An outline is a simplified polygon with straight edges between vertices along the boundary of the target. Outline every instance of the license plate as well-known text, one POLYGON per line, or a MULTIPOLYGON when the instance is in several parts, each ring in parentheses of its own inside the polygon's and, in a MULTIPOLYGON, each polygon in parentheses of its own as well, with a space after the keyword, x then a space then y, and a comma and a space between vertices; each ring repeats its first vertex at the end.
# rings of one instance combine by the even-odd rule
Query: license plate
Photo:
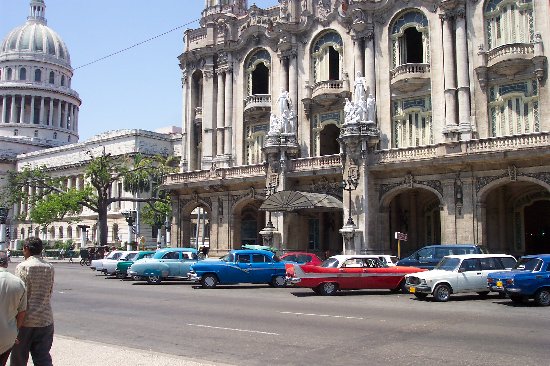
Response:
POLYGON ((415 293, 416 291, 415 287, 410 287, 409 289, 410 293, 415 293))
POLYGON ((497 287, 503 287, 503 282, 501 281, 497 281, 496 284, 497 287))

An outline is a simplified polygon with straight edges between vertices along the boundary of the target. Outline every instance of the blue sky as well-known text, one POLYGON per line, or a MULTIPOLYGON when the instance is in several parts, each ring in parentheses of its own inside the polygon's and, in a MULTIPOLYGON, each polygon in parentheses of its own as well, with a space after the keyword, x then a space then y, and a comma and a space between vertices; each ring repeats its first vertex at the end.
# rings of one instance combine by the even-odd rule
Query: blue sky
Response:
MULTIPOLYGON (((83 102, 80 111, 79 130, 80 142, 107 130, 134 128, 151 130, 172 125, 181 126, 181 75, 177 58, 184 50, 183 35, 186 28, 199 28, 198 21, 152 41, 91 65, 80 68, 78 67, 198 19, 204 6, 204 0, 160 0, 154 1, 136 0, 45 0, 48 25, 60 35, 69 48, 72 66, 75 70, 72 86, 79 94, 83 102)), ((29 10, 29 0, 0 0, 0 36, 2 40, 14 28, 25 23, 29 10)), ((256 3, 258 7, 265 8, 278 4, 278 0, 249 0, 249 5, 256 3)))

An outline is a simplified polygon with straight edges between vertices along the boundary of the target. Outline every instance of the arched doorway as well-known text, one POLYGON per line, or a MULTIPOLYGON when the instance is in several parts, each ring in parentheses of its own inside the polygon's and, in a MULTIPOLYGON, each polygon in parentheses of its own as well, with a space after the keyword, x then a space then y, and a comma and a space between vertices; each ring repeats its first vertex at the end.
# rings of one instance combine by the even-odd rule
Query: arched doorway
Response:
POLYGON ((550 251, 550 200, 540 200, 534 202, 530 205, 526 206, 524 210, 525 235, 525 254, 535 254, 546 253, 550 251))
POLYGON ((320 150, 320 156, 338 154, 340 151, 340 147, 337 139, 338 139, 340 133, 340 129, 336 125, 331 123, 324 126, 324 127, 320 132, 319 138, 320 150))

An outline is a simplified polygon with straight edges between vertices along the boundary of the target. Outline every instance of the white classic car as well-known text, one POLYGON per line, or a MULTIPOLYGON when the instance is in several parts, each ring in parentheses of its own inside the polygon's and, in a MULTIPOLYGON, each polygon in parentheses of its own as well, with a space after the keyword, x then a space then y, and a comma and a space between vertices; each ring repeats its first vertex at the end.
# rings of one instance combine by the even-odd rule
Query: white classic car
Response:
POLYGON ((410 274, 405 276, 405 287, 419 299, 423 299, 432 294, 435 300, 443 302, 448 300, 451 294, 470 292, 476 292, 481 296, 486 296, 489 292, 487 285, 487 276, 491 273, 506 270, 510 270, 516 264, 516 260, 513 256, 504 254, 466 254, 464 255, 453 255, 445 256, 434 269, 429 271, 410 274))
POLYGON ((106 275, 114 275, 116 271, 117 267, 117 263, 120 261, 129 261, 133 260, 137 256, 139 252, 137 251, 127 251, 118 258, 116 259, 104 259, 102 263, 102 267, 101 271, 106 275))
POLYGON ((92 260, 90 265, 90 269, 98 271, 102 272, 103 268, 103 262, 106 260, 117 260, 125 253, 127 252, 123 251, 113 251, 108 254, 108 256, 102 259, 98 259, 92 260))

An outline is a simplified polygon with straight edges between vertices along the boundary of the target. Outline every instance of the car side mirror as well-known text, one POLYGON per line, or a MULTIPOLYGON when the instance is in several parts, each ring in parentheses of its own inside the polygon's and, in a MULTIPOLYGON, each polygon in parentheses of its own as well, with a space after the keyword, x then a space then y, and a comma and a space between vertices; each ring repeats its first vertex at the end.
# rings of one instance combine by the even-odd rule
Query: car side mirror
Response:
POLYGON ((464 268, 459 268, 458 271, 460 273, 466 272, 466 269, 464 268))

